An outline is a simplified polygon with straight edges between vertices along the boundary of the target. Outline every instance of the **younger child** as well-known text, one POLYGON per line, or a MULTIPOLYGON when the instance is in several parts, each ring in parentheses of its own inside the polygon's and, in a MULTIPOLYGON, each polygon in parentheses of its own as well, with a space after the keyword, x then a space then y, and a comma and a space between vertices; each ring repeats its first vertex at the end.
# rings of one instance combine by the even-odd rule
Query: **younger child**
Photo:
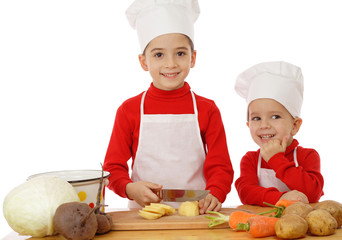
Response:
MULTIPOLYGON (((200 213, 204 213, 208 210, 218 211, 230 190, 233 179, 233 171, 228 152, 225 133, 219 110, 213 101, 197 95, 191 90, 189 84, 185 80, 190 70, 195 64, 196 52, 193 48, 193 25, 199 14, 199 8, 196 0, 161 0, 157 1, 149 0, 136 0, 126 12, 130 23, 137 30, 142 53, 139 56, 140 66, 152 76, 152 83, 147 91, 127 100, 118 108, 112 133, 104 163, 104 169, 111 173, 108 187, 120 196, 130 198, 129 207, 134 208, 161 201, 155 193, 162 188, 181 189, 206 189, 211 191, 205 198, 199 201, 200 213), (127 162, 131 157, 133 161, 131 178, 128 169, 127 162)), ((179 204, 167 203, 177 207, 179 204)))
POLYGON ((257 151, 249 151, 242 159, 240 165, 240 176, 235 183, 240 199, 243 204, 259 205, 263 206, 263 202, 274 204, 280 199, 299 200, 305 202, 317 202, 323 194, 323 178, 320 172, 320 156, 314 149, 300 147, 298 141, 293 138, 300 128, 302 121, 300 114, 303 98, 303 79, 300 67, 284 62, 267 62, 258 64, 246 70, 237 77, 235 88, 236 92, 247 101, 248 107, 247 123, 253 140, 261 148, 257 151))

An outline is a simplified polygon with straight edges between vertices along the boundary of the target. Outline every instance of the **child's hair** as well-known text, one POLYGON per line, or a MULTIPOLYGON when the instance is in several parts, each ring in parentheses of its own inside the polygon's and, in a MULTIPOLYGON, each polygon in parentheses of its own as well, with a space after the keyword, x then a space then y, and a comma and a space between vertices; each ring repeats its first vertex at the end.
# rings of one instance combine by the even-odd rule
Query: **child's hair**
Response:
MULTIPOLYGON (((194 51, 194 44, 192 40, 186 35, 184 35, 189 41, 190 47, 191 49, 191 53, 195 52, 194 51)), ((146 56, 145 55, 146 48, 150 45, 148 44, 145 48, 142 54, 142 55, 146 56)))

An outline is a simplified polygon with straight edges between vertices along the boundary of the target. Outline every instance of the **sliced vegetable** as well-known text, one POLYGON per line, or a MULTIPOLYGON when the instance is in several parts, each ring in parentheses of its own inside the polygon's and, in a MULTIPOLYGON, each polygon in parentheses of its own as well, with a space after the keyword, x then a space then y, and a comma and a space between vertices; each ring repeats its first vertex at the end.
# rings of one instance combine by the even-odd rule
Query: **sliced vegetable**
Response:
POLYGON ((173 214, 175 213, 175 209, 169 205, 157 203, 151 203, 151 204, 144 207, 143 209, 139 210, 139 215, 144 218, 150 220, 156 219, 166 215, 173 214))

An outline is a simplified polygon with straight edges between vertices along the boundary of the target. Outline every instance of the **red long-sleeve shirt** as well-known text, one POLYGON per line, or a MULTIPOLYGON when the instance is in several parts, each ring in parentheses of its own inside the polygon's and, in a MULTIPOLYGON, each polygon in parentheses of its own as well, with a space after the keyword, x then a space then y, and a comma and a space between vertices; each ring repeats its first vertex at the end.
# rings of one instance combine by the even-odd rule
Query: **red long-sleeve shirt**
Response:
MULTIPOLYGON (((280 153, 276 154, 267 162, 262 159, 261 168, 273 169, 276 173, 276 177, 278 178, 286 184, 290 190, 297 190, 305 194, 308 198, 310 202, 317 202, 323 194, 323 188, 324 182, 323 177, 320 172, 320 158, 318 153, 313 149, 309 149, 298 146, 298 141, 294 139, 291 145, 287 147, 285 153, 280 153), (295 166, 293 154, 296 146, 297 148, 297 155, 298 167, 295 166)), ((258 157, 260 152, 260 148, 258 151, 249 151, 242 159, 240 165, 240 177, 236 180, 235 185, 241 201, 244 204, 258 205, 263 206, 263 202, 267 202, 272 204, 276 203, 284 192, 280 192, 275 188, 266 188, 259 186, 257 171, 258 157)))
MULTIPOLYGON (((203 143, 207 148, 207 152, 203 170, 206 181, 206 187, 220 202, 224 202, 226 195, 230 192, 233 179, 233 170, 228 151, 225 132, 221 117, 220 111, 213 101, 195 94, 198 111, 198 119, 203 143)), ((142 93, 127 100, 118 108, 111 137, 105 158, 103 169, 110 172, 108 188, 112 190, 117 194, 123 197, 127 197, 125 190, 128 183, 132 182, 129 173, 129 169, 127 162, 131 157, 133 160, 133 166, 138 144, 140 123, 140 108, 142 93)), ((194 114, 193 103, 189 85, 185 82, 184 86, 179 89, 171 91, 166 91, 155 88, 152 83, 148 90, 144 102, 144 114, 194 114)), ((151 171, 167 171, 167 169, 151 169, 151 171)))

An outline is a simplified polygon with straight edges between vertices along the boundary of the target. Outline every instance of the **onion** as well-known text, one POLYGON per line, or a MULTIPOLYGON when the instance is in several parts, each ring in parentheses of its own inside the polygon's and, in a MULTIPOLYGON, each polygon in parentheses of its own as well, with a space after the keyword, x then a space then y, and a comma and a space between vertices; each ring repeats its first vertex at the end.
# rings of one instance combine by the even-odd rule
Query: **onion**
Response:
POLYGON ((21 235, 29 235, 35 237, 42 237, 55 234, 53 223, 53 217, 58 207, 62 204, 68 202, 80 201, 75 189, 65 180, 61 178, 53 176, 37 176, 16 187, 10 191, 4 199, 3 208, 3 214, 9 225, 13 230, 21 235))

